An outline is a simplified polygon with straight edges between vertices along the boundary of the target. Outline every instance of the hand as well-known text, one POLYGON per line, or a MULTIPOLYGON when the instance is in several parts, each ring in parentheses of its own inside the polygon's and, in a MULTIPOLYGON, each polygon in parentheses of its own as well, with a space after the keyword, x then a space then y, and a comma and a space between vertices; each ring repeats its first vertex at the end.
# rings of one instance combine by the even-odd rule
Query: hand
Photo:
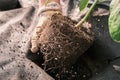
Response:
POLYGON ((59 14, 60 13, 61 15, 61 12, 56 10, 57 11, 52 10, 44 12, 40 15, 40 17, 38 23, 34 30, 31 40, 31 46, 32 44, 31 51, 34 53, 38 52, 39 48, 39 44, 38 41, 42 32, 50 21, 51 16, 56 13, 59 14))

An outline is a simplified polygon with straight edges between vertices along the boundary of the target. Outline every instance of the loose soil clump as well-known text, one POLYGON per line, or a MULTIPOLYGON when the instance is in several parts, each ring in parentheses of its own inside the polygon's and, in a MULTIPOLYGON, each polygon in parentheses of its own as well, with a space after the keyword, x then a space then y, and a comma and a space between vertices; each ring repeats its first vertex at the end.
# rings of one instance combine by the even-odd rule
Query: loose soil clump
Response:
POLYGON ((58 77, 69 68, 70 70, 71 65, 74 64, 79 57, 81 55, 89 48, 93 41, 93 35, 90 29, 84 26, 81 26, 81 28, 76 28, 75 26, 76 22, 67 17, 63 16, 60 14, 53 14, 51 18, 49 23, 45 23, 48 24, 43 30, 41 26, 42 31, 39 38, 39 46, 40 50, 43 54, 44 60, 43 66, 45 71, 52 71, 56 73, 56 77, 58 77))

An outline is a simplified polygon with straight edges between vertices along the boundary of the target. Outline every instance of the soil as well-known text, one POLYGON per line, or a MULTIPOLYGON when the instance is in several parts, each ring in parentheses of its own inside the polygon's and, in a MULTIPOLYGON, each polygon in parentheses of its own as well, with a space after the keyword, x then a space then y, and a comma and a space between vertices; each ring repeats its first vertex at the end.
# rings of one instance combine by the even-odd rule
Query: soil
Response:
MULTIPOLYGON (((86 26, 81 26, 81 28, 75 28, 75 26, 76 22, 71 20, 70 18, 63 16, 60 14, 53 14, 50 21, 48 24, 50 24, 42 29, 42 31, 39 40, 39 44, 40 50, 42 53, 43 57, 43 61, 44 61, 42 65, 45 71, 49 72, 48 73, 53 75, 53 77, 61 80, 70 80, 76 76, 76 75, 74 74, 79 74, 77 75, 79 78, 77 79, 85 80, 87 78, 88 78, 90 74, 88 69, 83 66, 85 65, 81 63, 81 64, 74 65, 79 57, 81 55, 89 48, 93 41, 93 35, 89 28, 88 27, 88 22, 86 26), (83 77, 80 77, 81 75, 83 77), (65 75, 67 76, 64 76, 65 75)), ((75 80, 77 80, 76 78, 75 80)))
POLYGON ((54 70, 48 71, 46 72, 51 75, 51 76, 55 78, 55 80, 88 80, 91 76, 92 78, 92 72, 90 68, 88 66, 86 62, 86 61, 83 60, 82 57, 78 57, 80 58, 74 63, 76 64, 74 64, 68 68, 63 72, 61 74, 58 79, 58 76, 55 75, 58 74, 57 71, 52 71, 54 70))

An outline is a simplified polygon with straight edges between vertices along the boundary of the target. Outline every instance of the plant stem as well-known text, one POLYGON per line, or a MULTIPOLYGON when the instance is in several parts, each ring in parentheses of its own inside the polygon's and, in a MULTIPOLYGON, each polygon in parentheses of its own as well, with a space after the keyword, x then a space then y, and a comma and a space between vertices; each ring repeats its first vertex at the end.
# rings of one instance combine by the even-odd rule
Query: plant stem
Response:
POLYGON ((45 4, 46 6, 49 2, 49 0, 46 0, 45 4))
POLYGON ((95 6, 97 4, 98 0, 95 0, 94 2, 84 17, 77 23, 75 27, 79 27, 77 28, 81 27, 82 23, 87 19, 90 14, 92 10, 95 6))

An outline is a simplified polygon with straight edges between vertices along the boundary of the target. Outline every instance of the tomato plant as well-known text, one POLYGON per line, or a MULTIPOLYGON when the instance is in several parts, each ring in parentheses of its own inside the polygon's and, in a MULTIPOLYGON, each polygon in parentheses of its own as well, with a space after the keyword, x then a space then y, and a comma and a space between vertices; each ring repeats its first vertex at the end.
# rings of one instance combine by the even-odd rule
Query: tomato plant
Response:
MULTIPOLYGON (((80 27, 83 22, 87 19, 90 14, 92 10, 95 6, 99 0, 95 0, 94 2, 84 17, 80 20, 76 26, 76 27, 80 27)), ((81 12, 85 7, 87 7, 89 0, 80 0, 79 4, 79 8, 81 12), (86 1, 86 2, 85 3, 85 1, 86 1)))
MULTIPOLYGON (((119 23, 120 19, 120 0, 112 0, 110 6, 110 14, 108 22, 109 26, 109 30, 111 38, 115 41, 120 43, 120 21, 119 23)), ((80 27, 82 23, 86 20, 92 10, 97 3, 99 2, 108 1, 106 0, 94 0, 94 2, 86 14, 82 20, 81 18, 81 20, 76 26, 76 27, 80 27)), ((81 12, 85 7, 87 7, 89 0, 80 0, 79 4, 79 8, 81 12)))
MULTIPOLYGON (((110 14, 108 22, 109 26, 109 30, 111 38, 115 41, 120 43, 120 21, 119 23, 120 19, 120 0, 112 0, 110 6, 110 14)), ((77 23, 75 27, 80 27, 83 22, 87 19, 94 7, 97 3, 106 1, 108 0, 94 0, 94 3, 93 3, 88 11, 82 19, 77 23)), ((80 11, 83 11, 85 7, 86 8, 88 6, 88 2, 91 0, 80 0, 79 3, 79 7, 80 11)), ((47 0, 46 2, 47 4, 49 0, 47 0)))

